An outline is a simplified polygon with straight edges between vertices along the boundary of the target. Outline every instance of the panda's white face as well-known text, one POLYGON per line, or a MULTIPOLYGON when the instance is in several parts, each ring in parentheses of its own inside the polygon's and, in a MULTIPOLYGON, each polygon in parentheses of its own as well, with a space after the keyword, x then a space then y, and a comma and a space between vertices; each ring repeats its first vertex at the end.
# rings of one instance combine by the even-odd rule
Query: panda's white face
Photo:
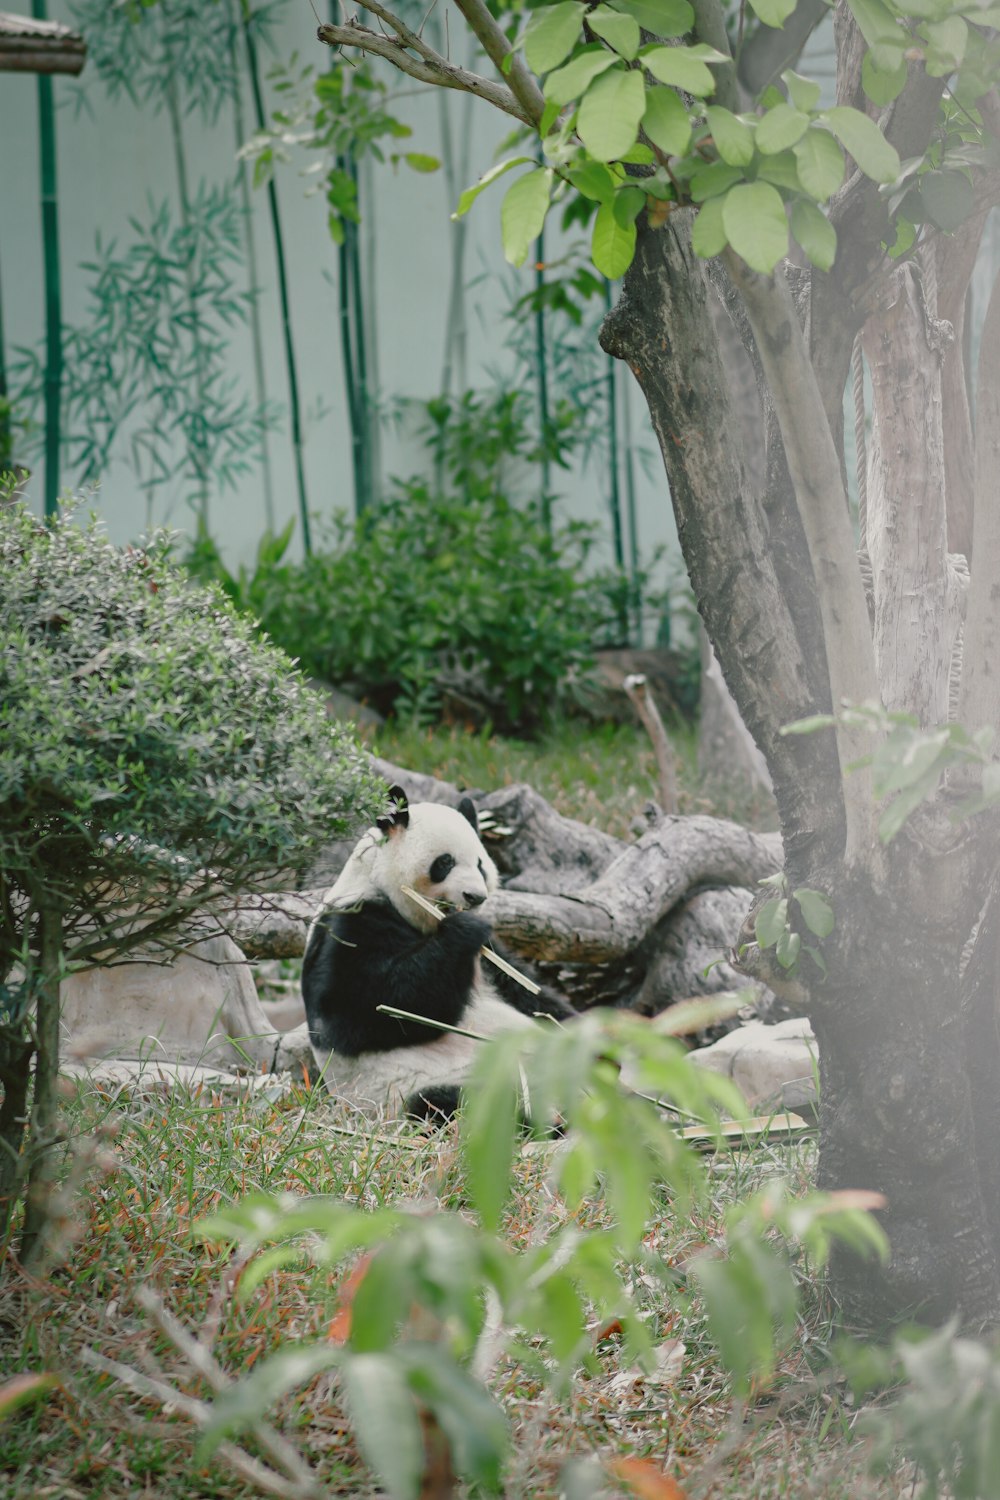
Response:
POLYGON ((401 891, 407 885, 446 910, 467 910, 480 906, 499 883, 496 868, 468 817, 462 812, 438 804, 420 803, 408 807, 405 817, 384 827, 382 840, 374 851, 370 873, 374 885, 412 926, 428 931, 437 925, 435 920, 401 891))

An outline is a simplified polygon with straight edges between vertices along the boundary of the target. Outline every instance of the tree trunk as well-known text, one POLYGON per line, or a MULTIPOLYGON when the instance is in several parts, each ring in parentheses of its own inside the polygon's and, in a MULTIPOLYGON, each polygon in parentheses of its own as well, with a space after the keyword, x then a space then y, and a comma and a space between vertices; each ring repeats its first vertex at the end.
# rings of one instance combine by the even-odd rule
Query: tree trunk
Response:
POLYGON ((35 1267, 44 1257, 50 1218, 50 1208, 57 1178, 55 1147, 58 1126, 59 1006, 59 986, 62 961, 62 912, 57 908, 41 905, 38 915, 39 949, 39 970, 36 994, 34 1090, 29 1125, 26 1207, 20 1245, 21 1260, 27 1268, 35 1267))
MULTIPOLYGON (((855 773, 842 779, 833 735, 782 736, 782 724, 831 710, 830 671, 870 672, 890 707, 906 709, 927 726, 947 720, 954 644, 960 621, 965 579, 948 554, 947 431, 942 418, 942 369, 948 371, 950 411, 962 409, 948 339, 911 268, 895 271, 865 339, 874 370, 877 441, 869 479, 876 574, 876 617, 873 635, 858 634, 859 610, 817 556, 845 558, 846 501, 838 517, 833 485, 804 535, 797 509, 816 505, 821 476, 809 473, 811 435, 786 407, 771 418, 766 381, 761 384, 769 438, 766 487, 759 495, 741 452, 705 300, 703 267, 690 252, 684 213, 675 213, 659 234, 640 228, 638 253, 602 334, 603 346, 629 363, 645 393, 668 473, 681 544, 709 635, 732 693, 771 771, 784 842, 789 887, 819 889, 834 907, 837 927, 823 945, 827 979, 805 958, 798 975, 819 1043, 821 1065, 820 1186, 882 1191, 892 1256, 884 1269, 839 1253, 832 1266, 833 1288, 849 1324, 870 1330, 904 1314, 940 1320, 956 1314, 973 1329, 1000 1322, 1000 1189, 994 1164, 1000 1048, 995 1000, 1000 914, 991 902, 964 970, 962 956, 992 874, 991 840, 952 823, 945 808, 925 809, 886 850, 873 834, 878 807, 855 773), (783 451, 790 442, 797 450, 791 469, 783 451), (838 662, 823 650, 837 636, 838 662)), ((781 341, 795 343, 797 329, 774 319, 774 288, 734 265, 755 327, 771 342, 764 364, 773 386, 781 341)), ((799 326, 819 361, 836 291, 828 277, 820 298, 800 298, 799 326)), ((842 390, 843 329, 835 337, 837 369, 824 365, 818 387, 828 409, 842 390)), ((968 539, 968 495, 956 492, 956 535, 968 539)), ((984 712, 969 727, 993 718, 993 679, 982 689, 973 677, 984 712)), ((746 969, 767 978, 767 955, 748 952, 746 969)), ((961 293, 949 280, 950 306, 961 293)))

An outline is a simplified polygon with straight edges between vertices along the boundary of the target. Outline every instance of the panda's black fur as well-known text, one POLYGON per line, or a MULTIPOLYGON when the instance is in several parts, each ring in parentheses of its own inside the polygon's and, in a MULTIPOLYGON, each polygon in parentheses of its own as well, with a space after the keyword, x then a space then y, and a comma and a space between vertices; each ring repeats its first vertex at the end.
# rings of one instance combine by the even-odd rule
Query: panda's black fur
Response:
POLYGON ((447 1118, 458 1108, 461 1087, 478 1047, 476 1041, 378 1012, 380 1004, 483 1034, 531 1024, 531 1015, 571 1016, 572 1008, 550 989, 534 995, 491 965, 485 976, 479 952, 488 943, 498 952, 488 921, 475 913, 498 883, 494 864, 480 840, 475 807, 465 798, 457 810, 431 803, 409 805, 401 787, 390 791, 392 812, 360 840, 336 884, 328 892, 308 938, 302 976, 302 989, 314 1052, 330 1089, 365 1111, 410 1114, 422 1118, 447 1118), (402 889, 408 885, 449 912, 440 922, 424 912, 402 889))

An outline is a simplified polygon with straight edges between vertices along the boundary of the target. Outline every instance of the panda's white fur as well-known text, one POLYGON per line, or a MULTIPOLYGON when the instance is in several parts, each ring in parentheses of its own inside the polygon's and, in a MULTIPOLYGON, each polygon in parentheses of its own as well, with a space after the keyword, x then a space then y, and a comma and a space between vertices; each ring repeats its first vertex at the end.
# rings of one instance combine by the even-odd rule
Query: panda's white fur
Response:
POLYGON ((314 1053, 329 1090, 367 1114, 451 1113, 481 1045, 475 1039, 387 1018, 375 1009, 381 1003, 444 1021, 482 1036, 531 1025, 535 1010, 563 1016, 573 1012, 549 991, 537 999, 505 978, 486 977, 479 954, 491 931, 478 912, 498 883, 496 867, 479 838, 475 810, 467 798, 458 810, 429 802, 409 806, 400 788, 392 789, 394 812, 361 838, 334 886, 327 892, 307 940, 302 984, 314 1053), (403 892, 408 885, 449 914, 440 923, 403 892))

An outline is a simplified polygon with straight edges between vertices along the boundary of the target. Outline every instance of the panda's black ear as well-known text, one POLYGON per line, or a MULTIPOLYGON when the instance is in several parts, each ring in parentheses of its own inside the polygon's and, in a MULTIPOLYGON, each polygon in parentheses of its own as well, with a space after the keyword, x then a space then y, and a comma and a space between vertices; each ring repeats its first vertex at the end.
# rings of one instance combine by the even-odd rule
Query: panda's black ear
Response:
POLYGON ((389 795, 391 810, 387 815, 377 819, 377 825, 384 834, 388 834, 394 830, 401 830, 407 828, 409 821, 409 809, 407 796, 402 787, 396 785, 390 788, 389 795))
POLYGON ((471 825, 474 831, 478 834, 479 829, 478 820, 476 809, 471 799, 467 797, 463 797, 460 801, 458 806, 458 810, 467 820, 471 825))

